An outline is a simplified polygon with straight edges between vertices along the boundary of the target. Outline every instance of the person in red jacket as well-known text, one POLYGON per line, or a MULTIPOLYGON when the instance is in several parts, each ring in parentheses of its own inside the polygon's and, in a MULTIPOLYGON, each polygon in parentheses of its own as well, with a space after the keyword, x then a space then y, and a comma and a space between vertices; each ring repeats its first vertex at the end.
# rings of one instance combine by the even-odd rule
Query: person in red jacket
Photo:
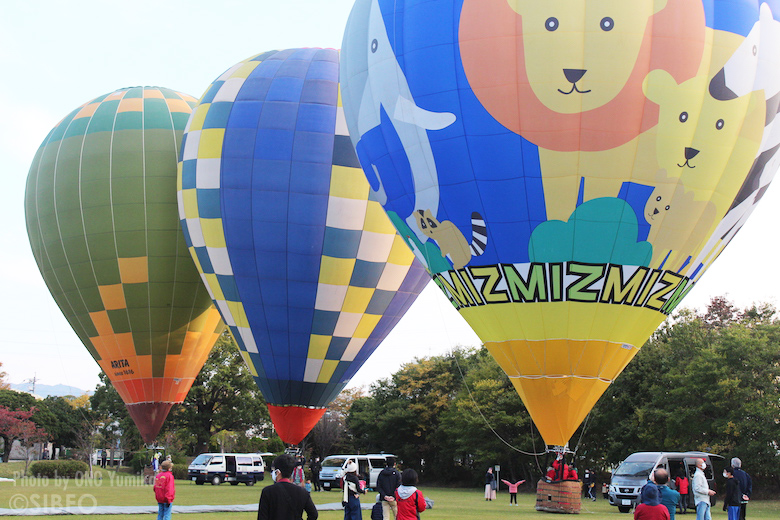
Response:
POLYGON ((397 504, 397 513, 396 520, 418 520, 418 514, 426 510, 426 502, 422 493, 415 487, 418 481, 418 476, 415 470, 408 468, 401 473, 401 485, 396 489, 395 496, 397 504))
POLYGON ((175 490, 174 477, 172 473, 173 463, 167 460, 162 463, 160 472, 156 476, 154 486, 155 497, 158 503, 158 520, 170 520, 172 511, 172 506, 175 496, 175 490))
POLYGON ((642 487, 641 494, 641 503, 637 505, 634 511, 634 520, 670 520, 670 513, 666 506, 662 505, 660 501, 660 497, 657 484, 651 483, 642 487))
POLYGON ((688 504, 689 486, 689 480, 686 475, 684 470, 681 470, 675 480, 676 485, 677 489, 681 496, 678 505, 679 509, 682 514, 686 513, 688 504))

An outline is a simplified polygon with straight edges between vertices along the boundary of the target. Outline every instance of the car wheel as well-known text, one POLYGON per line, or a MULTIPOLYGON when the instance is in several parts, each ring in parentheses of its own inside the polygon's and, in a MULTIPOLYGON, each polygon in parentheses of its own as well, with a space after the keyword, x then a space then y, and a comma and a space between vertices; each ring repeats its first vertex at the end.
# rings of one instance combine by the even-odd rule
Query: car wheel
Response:
POLYGON ((253 486, 255 484, 255 480, 249 480, 251 481, 247 481, 246 484, 248 486, 253 486))
POLYGON ((631 507, 629 506, 618 506, 618 510, 622 513, 629 513, 631 509, 631 507))
POLYGON ((217 475, 212 478, 211 483, 213 485, 220 485, 222 482, 221 477, 217 475))
POLYGON ((197 485, 203 485, 205 482, 201 480, 196 480, 195 483, 197 485))
POLYGON ((230 482, 230 485, 232 486, 236 486, 240 483, 238 482, 230 482))

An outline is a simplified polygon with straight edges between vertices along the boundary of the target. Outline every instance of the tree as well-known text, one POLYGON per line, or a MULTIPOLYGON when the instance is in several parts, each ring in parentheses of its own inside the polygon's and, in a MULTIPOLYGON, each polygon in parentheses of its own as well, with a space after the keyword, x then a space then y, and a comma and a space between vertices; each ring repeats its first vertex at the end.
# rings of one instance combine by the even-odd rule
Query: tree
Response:
POLYGON ((42 442, 48 439, 48 435, 31 420, 36 410, 34 407, 29 410, 11 410, 4 406, 0 406, 0 438, 2 438, 6 447, 5 461, 7 462, 14 441, 18 440, 21 443, 19 447, 25 459, 25 474, 26 474, 33 451, 35 442, 42 442))
POLYGON ((192 387, 183 404, 175 406, 172 410, 165 428, 177 432, 196 454, 207 450, 213 435, 222 430, 237 431, 246 431, 253 428, 261 428, 270 423, 270 417, 264 400, 229 333, 226 332, 219 338, 192 387))
POLYGON ((9 390, 11 389, 10 384, 7 380, 7 373, 4 371, 2 371, 2 362, 0 362, 0 390, 9 390))
POLYGON ((94 418, 98 432, 102 435, 103 439, 112 444, 118 439, 122 448, 128 451, 136 451, 144 445, 139 432, 128 412, 124 402, 106 375, 102 371, 99 375, 100 381, 90 399, 90 407, 96 415, 94 418))
POLYGON ((328 407, 326 412, 307 437, 306 441, 312 444, 312 452, 322 457, 329 455, 337 451, 350 451, 352 440, 346 426, 346 420, 353 403, 358 399, 364 397, 364 390, 361 388, 344 389, 328 407))

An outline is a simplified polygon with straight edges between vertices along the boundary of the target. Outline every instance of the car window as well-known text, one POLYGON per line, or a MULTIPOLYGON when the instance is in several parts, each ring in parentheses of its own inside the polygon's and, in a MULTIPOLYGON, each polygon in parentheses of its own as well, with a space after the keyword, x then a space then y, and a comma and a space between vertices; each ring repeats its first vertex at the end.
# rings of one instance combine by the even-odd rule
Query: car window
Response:
POLYGON ((341 468, 345 461, 344 458, 335 457, 333 458, 326 458, 322 463, 322 467, 334 467, 341 468))
POLYGON ((654 465, 654 462, 642 461, 636 462, 623 462, 614 473, 614 476, 623 477, 642 477, 647 478, 652 470, 654 465))
POLYGON ((223 457, 219 456, 216 456, 212 458, 209 464, 212 465, 218 464, 222 464, 223 462, 223 457))
POLYGON ((369 459, 373 468, 375 469, 379 468, 380 469, 385 467, 385 461, 384 459, 376 458, 371 458, 369 459))
POLYGON ((249 457, 236 457, 236 460, 237 464, 242 465, 252 465, 252 459, 249 457))
POLYGON ((192 464, 197 465, 203 465, 208 464, 209 460, 213 457, 211 455, 201 454, 200 454, 193 460, 192 464))
POLYGON ((263 462, 261 458, 254 458, 253 461, 254 466, 257 467, 263 466, 263 462))

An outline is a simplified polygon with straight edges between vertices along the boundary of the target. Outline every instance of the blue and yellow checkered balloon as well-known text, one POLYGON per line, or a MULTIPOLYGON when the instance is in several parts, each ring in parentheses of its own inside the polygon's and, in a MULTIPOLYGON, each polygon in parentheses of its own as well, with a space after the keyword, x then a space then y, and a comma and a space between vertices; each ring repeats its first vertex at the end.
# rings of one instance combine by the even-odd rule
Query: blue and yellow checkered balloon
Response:
POLYGON ((243 356, 266 400, 281 439, 294 445, 316 424, 322 413, 407 310, 429 278, 388 219, 379 202, 369 199, 369 187, 348 136, 339 91, 339 53, 332 49, 294 49, 260 54, 231 67, 210 86, 191 115, 183 140, 178 180, 180 219, 190 252, 216 305, 240 347, 243 356))

